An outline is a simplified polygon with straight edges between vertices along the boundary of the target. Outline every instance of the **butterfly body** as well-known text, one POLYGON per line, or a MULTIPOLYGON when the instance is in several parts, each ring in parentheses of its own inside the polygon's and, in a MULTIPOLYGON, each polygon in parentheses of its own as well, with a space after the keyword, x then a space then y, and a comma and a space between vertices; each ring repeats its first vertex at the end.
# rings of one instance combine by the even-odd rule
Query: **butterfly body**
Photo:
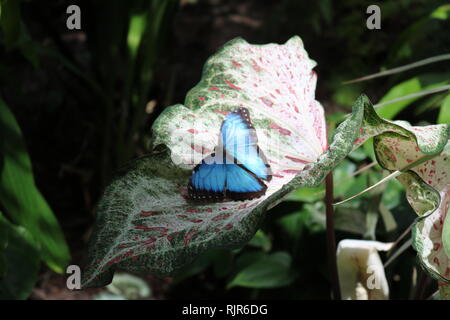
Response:
POLYGON ((215 149, 214 153, 205 158, 194 169, 188 185, 188 193, 190 198, 195 201, 211 201, 218 202, 226 199, 235 200, 248 200, 260 197, 265 194, 267 187, 264 181, 270 181, 272 177, 272 173, 266 158, 257 145, 257 137, 255 129, 251 123, 248 110, 245 108, 239 108, 228 115, 222 124, 219 142, 215 149))

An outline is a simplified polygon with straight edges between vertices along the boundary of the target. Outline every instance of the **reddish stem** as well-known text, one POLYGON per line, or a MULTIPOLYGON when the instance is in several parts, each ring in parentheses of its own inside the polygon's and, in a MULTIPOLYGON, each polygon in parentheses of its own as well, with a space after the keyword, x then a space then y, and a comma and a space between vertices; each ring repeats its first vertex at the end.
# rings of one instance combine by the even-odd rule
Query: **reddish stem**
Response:
POLYGON ((332 284, 333 299, 337 300, 341 300, 339 280, 337 267, 336 250, 336 245, 334 229, 334 209, 332 204, 334 200, 333 191, 333 176, 331 171, 326 178, 326 193, 325 197, 326 207, 326 217, 327 239, 328 268, 332 284))

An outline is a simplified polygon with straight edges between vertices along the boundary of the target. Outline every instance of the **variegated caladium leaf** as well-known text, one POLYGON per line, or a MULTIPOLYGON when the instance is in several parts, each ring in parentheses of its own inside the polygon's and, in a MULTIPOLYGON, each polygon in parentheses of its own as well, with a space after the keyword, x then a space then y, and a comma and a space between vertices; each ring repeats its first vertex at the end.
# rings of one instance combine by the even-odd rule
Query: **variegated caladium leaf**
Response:
POLYGON ((165 151, 135 161, 115 178, 106 190, 98 206, 96 223, 89 250, 89 264, 84 272, 83 287, 104 285, 110 282, 115 269, 125 269, 142 273, 152 273, 163 276, 192 261, 195 257, 211 247, 239 247, 249 241, 259 227, 264 211, 279 202, 284 195, 300 186, 315 186, 321 183, 326 174, 349 153, 358 134, 364 112, 364 104, 361 100, 355 105, 353 113, 337 130, 332 144, 328 148, 323 107, 314 99, 316 76, 312 69, 316 63, 309 59, 300 38, 294 37, 285 44, 252 45, 241 39, 232 40, 206 62, 201 82, 189 92, 184 105, 177 105, 167 108, 153 124, 154 150, 161 150, 160 146, 165 146, 165 151), (193 203, 187 198, 187 184, 193 167, 212 151, 217 143, 221 124, 228 113, 242 106, 248 109, 259 140, 259 145, 268 159, 273 171, 273 177, 264 196, 248 201, 232 201, 205 204, 193 203))
POLYGON ((248 109, 259 140, 259 145, 268 158, 270 164, 276 172, 274 185, 288 181, 290 176, 301 171, 305 164, 314 162, 327 148, 326 127, 323 108, 315 99, 316 74, 311 70, 316 64, 308 56, 299 37, 294 37, 285 44, 252 45, 239 38, 231 41, 207 61, 200 83, 189 92, 184 105, 177 105, 167 108, 153 124, 154 145, 166 145, 171 152, 173 162, 186 169, 191 169, 213 151, 218 142, 221 124, 227 114, 240 107, 244 107, 248 109))
POLYGON ((420 163, 398 177, 399 181, 405 186, 408 201, 419 216, 413 228, 413 244, 418 253, 419 261, 426 271, 434 278, 445 283, 450 283, 450 257, 448 253, 448 235, 446 228, 449 220, 448 215, 450 200, 450 141, 450 126, 446 124, 447 132, 442 133, 442 139, 437 139, 434 133, 438 130, 433 126, 423 127, 409 127, 417 139, 409 139, 393 134, 385 134, 378 136, 374 142, 375 151, 379 163, 385 168, 391 170, 398 170, 412 163, 418 162, 420 163), (430 145, 435 147, 434 156, 430 156, 430 145), (436 140, 442 140, 437 144, 436 140))
POLYGON ((442 283, 450 283, 450 258, 448 252, 449 235, 444 227, 448 225, 447 215, 450 201, 450 125, 412 126, 408 123, 403 121, 389 121, 378 117, 376 113, 366 110, 363 124, 360 130, 360 135, 355 142, 356 147, 371 137, 374 137, 374 149, 376 157, 381 166, 392 171, 406 171, 396 178, 405 186, 408 200, 419 217, 413 229, 413 244, 418 253, 418 257, 421 264, 430 275, 442 283))
POLYGON ((314 97, 316 76, 312 69, 315 64, 308 58, 300 38, 294 37, 285 44, 251 45, 241 39, 232 40, 206 62, 201 82, 189 92, 184 105, 177 105, 167 108, 153 124, 153 151, 151 155, 137 160, 121 171, 105 191, 97 209, 97 219, 89 247, 89 263, 83 274, 83 288, 109 284, 116 269, 123 269, 139 273, 151 273, 161 276, 169 275, 208 249, 214 247, 237 248, 249 241, 258 229, 266 210, 277 204, 288 193, 303 186, 310 187, 318 186, 332 169, 369 136, 386 132, 396 132, 408 138, 410 133, 399 125, 378 118, 369 100, 363 95, 356 101, 351 114, 336 130, 331 144, 327 146, 323 109, 314 97), (273 177, 264 196, 248 201, 230 201, 214 203, 196 203, 188 200, 187 185, 193 167, 212 151, 217 143, 221 124, 226 115, 240 106, 248 109, 258 136, 259 144, 271 165, 273 177))
POLYGON ((439 289, 440 297, 441 300, 450 300, 450 284, 445 282, 439 281, 438 280, 439 285, 439 289))

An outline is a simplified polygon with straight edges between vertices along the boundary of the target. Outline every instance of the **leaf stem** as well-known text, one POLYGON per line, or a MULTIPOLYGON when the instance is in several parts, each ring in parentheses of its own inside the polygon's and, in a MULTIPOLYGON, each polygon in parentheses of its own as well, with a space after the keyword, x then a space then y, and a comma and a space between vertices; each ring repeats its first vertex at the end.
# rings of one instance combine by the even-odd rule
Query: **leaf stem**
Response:
POLYGON ((415 289, 414 301, 415 300, 423 300, 425 292, 430 283, 430 279, 426 274, 424 271, 421 271, 417 285, 415 289))
POLYGON ((450 89, 450 85, 445 85, 443 86, 442 86, 430 89, 424 90, 414 93, 397 98, 387 101, 376 104, 373 107, 376 109, 382 106, 389 104, 395 103, 401 101, 415 98, 440 92, 445 91, 450 89))
POLYGON ((340 205, 353 199, 359 196, 364 193, 365 193, 390 180, 398 176, 404 172, 401 171, 395 171, 390 174, 373 185, 358 193, 346 199, 341 201, 334 204, 334 206, 340 205))
POLYGON ((430 155, 426 155, 423 157, 409 164, 403 168, 399 170, 394 171, 384 178, 379 181, 373 185, 358 193, 346 199, 341 201, 334 204, 333 205, 335 206, 340 205, 353 199, 365 193, 394 178, 423 163, 430 160, 439 155, 439 152, 438 154, 430 155))
POLYGON ((326 178, 326 193, 325 197, 326 207, 326 217, 327 239, 328 268, 332 284, 333 299, 337 300, 341 300, 339 280, 337 267, 336 252, 336 245, 334 229, 334 222, 333 193, 333 176, 331 171, 326 178))
POLYGON ((355 79, 343 82, 343 84, 347 84, 364 81, 393 74, 398 73, 405 71, 425 65, 445 60, 450 60, 450 54, 444 54, 440 55, 421 60, 413 63, 390 69, 385 71, 365 76, 355 79))
MULTIPOLYGON (((409 248, 412 244, 412 239, 410 239, 404 243, 400 248, 393 253, 385 263, 382 267, 386 268, 398 257, 409 248)), ((394 243, 393 246, 397 244, 395 243, 394 243)), ((392 250, 392 249, 393 248, 389 249, 392 250)), ((390 252, 389 250, 388 254, 390 252)))

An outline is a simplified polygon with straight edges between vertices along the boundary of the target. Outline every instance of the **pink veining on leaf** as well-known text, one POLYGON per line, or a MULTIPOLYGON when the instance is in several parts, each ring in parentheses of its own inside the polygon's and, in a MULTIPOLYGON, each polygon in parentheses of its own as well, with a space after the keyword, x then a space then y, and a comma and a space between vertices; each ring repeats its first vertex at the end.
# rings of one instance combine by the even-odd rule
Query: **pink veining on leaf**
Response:
MULTIPOLYGON (((234 41, 208 60, 202 80, 188 95, 184 106, 178 105, 167 108, 154 124, 154 146, 165 145, 170 149, 172 163, 179 168, 190 170, 213 151, 217 144, 222 121, 231 112, 241 106, 248 109, 259 140, 258 144, 270 163, 273 175, 265 195, 259 198, 243 202, 229 202, 210 204, 199 204, 190 202, 186 193, 187 180, 174 181, 156 176, 149 182, 146 176, 133 176, 133 185, 125 184, 120 188, 130 188, 130 196, 133 200, 127 210, 134 213, 126 216, 122 227, 128 231, 118 235, 105 255, 98 263, 102 271, 107 262, 118 263, 132 257, 146 256, 149 251, 156 255, 183 247, 203 244, 217 237, 225 237, 232 234, 234 242, 244 237, 246 232, 242 222, 266 199, 292 180, 296 174, 303 171, 306 164, 313 163, 328 149, 325 119, 323 107, 315 100, 316 74, 312 69, 316 63, 309 59, 300 38, 294 37, 285 44, 252 45, 242 40, 234 41)), ((155 263, 147 268, 170 270, 174 266, 155 263)), ((112 218, 116 212, 108 208, 112 218)))
MULTIPOLYGON (((448 143, 441 154, 410 169, 415 172, 425 183, 429 185, 439 193, 440 197, 440 202, 438 208, 430 215, 419 221, 416 227, 418 231, 416 233, 417 239, 422 245, 419 253, 429 269, 449 281, 450 281, 450 260, 447 256, 443 247, 442 242, 444 220, 446 219, 450 203, 450 143, 448 143)), ((415 161, 425 156, 417 146, 415 141, 411 140, 402 140, 394 138, 384 138, 380 145, 381 154, 386 150, 394 150, 396 159, 395 164, 385 163, 386 167, 392 170, 403 168, 415 161)), ((408 198, 409 201, 419 214, 422 214, 419 208, 420 202, 414 198, 408 198)), ((413 128, 417 135, 436 130, 429 127, 425 128, 413 128)), ((429 142, 429 138, 421 139, 423 143, 429 142)), ((389 157, 389 152, 384 153, 389 157)))

